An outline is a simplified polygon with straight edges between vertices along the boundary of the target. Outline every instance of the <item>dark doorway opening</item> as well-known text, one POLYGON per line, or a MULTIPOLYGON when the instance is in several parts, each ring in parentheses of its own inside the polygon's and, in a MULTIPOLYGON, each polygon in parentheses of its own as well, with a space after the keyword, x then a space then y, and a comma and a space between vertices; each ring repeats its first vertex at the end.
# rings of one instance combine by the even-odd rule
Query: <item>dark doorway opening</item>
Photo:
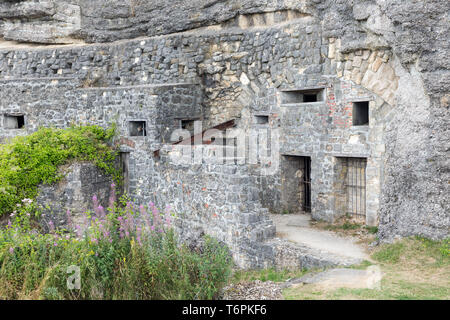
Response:
POLYGON ((284 156, 282 163, 282 186, 281 195, 282 209, 284 213, 311 212, 311 158, 302 156, 284 156))
POLYGON ((304 162, 304 178, 302 182, 303 182, 305 195, 303 204, 303 208, 305 212, 311 212, 311 158, 309 157, 302 157, 304 162))
POLYGON ((129 164, 130 152, 121 152, 119 153, 120 159, 119 158, 120 163, 120 167, 122 174, 123 181, 122 190, 122 194, 128 195, 129 193, 129 164))

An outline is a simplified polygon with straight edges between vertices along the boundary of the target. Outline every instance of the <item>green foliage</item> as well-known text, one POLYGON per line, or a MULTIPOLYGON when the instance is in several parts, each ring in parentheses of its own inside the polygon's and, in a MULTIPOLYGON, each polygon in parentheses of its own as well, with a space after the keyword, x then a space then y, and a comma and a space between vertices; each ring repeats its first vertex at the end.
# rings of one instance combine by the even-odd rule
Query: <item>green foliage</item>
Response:
POLYGON ((449 257, 450 255, 450 240, 448 239, 446 239, 442 244, 439 249, 441 253, 442 257, 449 257))
POLYGON ((342 225, 342 229, 345 230, 353 230, 358 229, 362 226, 361 225, 353 223, 347 222, 346 222, 342 225))
POLYGON ((416 245, 415 252, 427 252, 429 256, 433 257, 436 261, 436 265, 442 265, 450 263, 450 238, 442 239, 444 240, 436 241, 418 236, 414 238, 416 245), (418 242, 421 245, 417 245, 418 242))
POLYGON ((365 228, 369 233, 373 234, 377 234, 378 232, 378 227, 376 226, 365 226, 365 228))
POLYGON ((75 226, 76 233, 65 230, 54 230, 47 234, 42 234, 28 228, 33 217, 26 216, 18 217, 12 225, 0 230, 0 299, 50 299, 54 300, 69 299, 213 299, 230 276, 232 261, 228 249, 212 238, 205 237, 202 249, 198 251, 192 251, 187 247, 179 244, 170 224, 168 210, 165 215, 159 212, 155 207, 151 207, 152 212, 147 215, 147 208, 142 206, 138 209, 128 202, 125 208, 109 207, 106 214, 100 205, 94 212, 87 214, 85 218, 90 222, 83 228, 75 226), (69 266, 80 267, 81 285, 80 289, 70 290, 67 286, 69 266))
POLYGON ((212 238, 206 237, 203 252, 192 252, 187 247, 178 245, 174 235, 171 230, 162 238, 148 246, 141 246, 133 245, 126 259, 120 261, 117 274, 114 278, 113 299, 167 299, 171 300, 178 299, 214 299, 224 283, 226 283, 231 271, 231 259, 227 249, 212 238))
POLYGON ((397 242, 389 245, 384 246, 382 249, 374 253, 372 256, 376 261, 388 263, 398 263, 403 252, 404 252, 405 248, 405 244, 401 242, 397 242))
POLYGON ((394 264, 400 262, 401 258, 406 259, 430 259, 436 263, 437 265, 448 264, 450 259, 449 247, 450 239, 445 239, 438 241, 431 240, 426 238, 415 236, 417 237, 408 238, 402 241, 394 242, 396 243, 382 245, 372 256, 376 261, 394 264))
POLYGON ((33 198, 37 195, 39 184, 44 183, 50 184, 60 180, 61 176, 58 172, 58 168, 70 160, 91 161, 118 180, 119 175, 114 168, 115 153, 107 143, 111 140, 115 133, 115 127, 105 130, 97 126, 74 126, 67 129, 41 128, 31 135, 13 138, 9 143, 0 145, 0 216, 14 211, 17 205, 22 199, 33 198))

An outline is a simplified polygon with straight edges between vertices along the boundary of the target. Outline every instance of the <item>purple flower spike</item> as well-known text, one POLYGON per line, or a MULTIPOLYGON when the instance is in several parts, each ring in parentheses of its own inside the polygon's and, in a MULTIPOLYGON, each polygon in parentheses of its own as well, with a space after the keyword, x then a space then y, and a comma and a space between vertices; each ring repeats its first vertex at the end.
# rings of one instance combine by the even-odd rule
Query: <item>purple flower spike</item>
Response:
POLYGON ((109 204, 108 208, 110 209, 114 209, 116 201, 116 191, 115 187, 116 187, 115 183, 112 183, 111 186, 111 188, 109 200, 109 204))
POLYGON ((66 213, 67 217, 67 221, 69 226, 72 226, 72 222, 70 210, 68 209, 66 213))
POLYGON ((49 224, 49 229, 51 232, 54 231, 55 227, 53 222, 51 219, 48 224, 49 224))
POLYGON ((104 208, 100 205, 99 207, 98 205, 97 211, 98 212, 96 212, 99 217, 103 217, 105 214, 104 208))
POLYGON ((93 206, 95 214, 96 212, 97 214, 97 209, 99 205, 99 203, 98 199, 96 195, 95 194, 92 198, 93 206))

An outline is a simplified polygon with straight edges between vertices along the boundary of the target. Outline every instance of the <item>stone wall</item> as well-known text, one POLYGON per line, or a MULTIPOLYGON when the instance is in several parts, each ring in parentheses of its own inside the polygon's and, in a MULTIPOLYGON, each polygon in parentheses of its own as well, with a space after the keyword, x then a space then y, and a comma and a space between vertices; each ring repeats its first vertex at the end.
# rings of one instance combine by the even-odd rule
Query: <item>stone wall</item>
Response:
POLYGON ((73 225, 83 225, 85 212, 94 210, 93 205, 93 196, 96 196, 100 204, 105 208, 108 206, 111 189, 112 179, 100 169, 90 163, 73 163, 63 167, 59 170, 65 177, 55 185, 42 185, 39 190, 39 194, 35 201, 42 209, 41 224, 47 231, 50 226, 50 222, 57 227, 67 227, 69 216, 73 225))
MULTIPOLYGON (((435 54, 425 50, 424 30, 418 30, 423 43, 419 45, 413 41, 411 28, 402 14, 403 9, 419 18, 429 13, 437 27, 430 33, 440 39, 442 47, 448 47, 443 16, 439 13, 446 5, 436 0, 434 8, 385 2, 357 2, 352 6, 345 1, 242 1, 236 2, 208 1, 191 2, 180 19, 148 20, 149 15, 170 16, 176 6, 156 5, 153 1, 126 3, 120 1, 106 8, 94 5, 81 11, 89 25, 79 33, 88 41, 106 41, 143 35, 167 34, 154 37, 100 44, 54 47, 12 48, 0 50, 0 109, 3 114, 25 114, 25 128, 12 130, 0 127, 0 136, 4 138, 33 131, 40 125, 64 127, 72 123, 94 123, 106 126, 118 120, 120 135, 116 142, 129 157, 129 191, 139 204, 154 200, 160 205, 171 204, 186 217, 180 219, 180 232, 199 229, 212 234, 231 245, 236 259, 246 266, 273 265, 277 252, 265 242, 273 233, 273 228, 265 216, 268 210, 278 212, 283 211, 283 179, 282 166, 267 176, 261 164, 213 165, 207 161, 185 167, 172 164, 168 159, 172 146, 165 146, 182 119, 201 119, 204 129, 236 118, 236 127, 247 133, 257 129, 280 133, 280 155, 274 162, 281 163, 284 156, 311 156, 312 212, 313 218, 335 221, 342 213, 337 187, 339 159, 347 157, 367 157, 366 186, 366 224, 380 226, 380 238, 389 240, 399 235, 419 234, 434 238, 448 237, 449 216, 447 147, 449 140, 445 130, 448 125, 448 67, 443 57, 449 53, 431 42, 435 54), (353 126, 353 103, 369 100, 370 120, 368 126, 353 126), (294 91, 322 90, 319 102, 286 102, 286 93, 294 91), (130 137, 128 121, 147 121, 147 137, 130 137), (259 123, 255 116, 268 116, 268 123, 259 123), (371 15, 364 11, 365 6, 372 6, 371 15), (117 30, 108 29, 112 24, 121 26, 117 30), (163 29, 152 28, 159 21, 163 29), (133 3, 138 10, 131 14, 133 3)), ((178 8, 186 8, 188 1, 178 8)))

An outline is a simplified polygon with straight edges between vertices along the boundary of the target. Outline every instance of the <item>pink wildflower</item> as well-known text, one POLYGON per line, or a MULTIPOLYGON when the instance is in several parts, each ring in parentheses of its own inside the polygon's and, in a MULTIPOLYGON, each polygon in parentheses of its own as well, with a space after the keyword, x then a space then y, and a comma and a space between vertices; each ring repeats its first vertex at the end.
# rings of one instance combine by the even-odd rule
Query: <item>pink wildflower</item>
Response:
POLYGON ((51 219, 48 224, 49 224, 49 228, 50 232, 54 231, 55 227, 53 222, 51 219))
POLYGON ((99 205, 98 199, 96 195, 95 194, 92 198, 93 204, 94 209, 98 207, 99 205))
POLYGON ((109 200, 109 207, 107 208, 114 209, 116 200, 116 186, 113 182, 111 185, 111 190, 109 200))

